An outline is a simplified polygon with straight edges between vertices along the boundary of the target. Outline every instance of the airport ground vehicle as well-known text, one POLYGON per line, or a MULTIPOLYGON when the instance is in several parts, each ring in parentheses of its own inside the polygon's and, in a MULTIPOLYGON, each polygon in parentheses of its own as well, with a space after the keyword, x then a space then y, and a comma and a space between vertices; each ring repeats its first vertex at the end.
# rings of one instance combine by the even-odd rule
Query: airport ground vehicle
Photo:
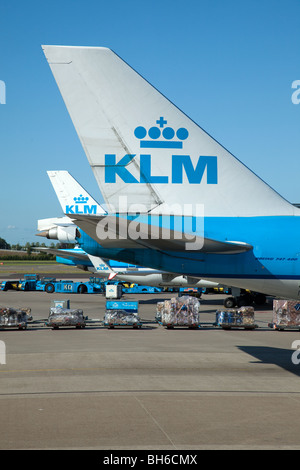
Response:
POLYGON ((42 290, 44 290, 49 293, 56 292, 64 292, 91 293, 101 293, 105 292, 106 285, 113 284, 122 284, 122 293, 132 294, 155 293, 160 293, 165 291, 163 287, 148 286, 136 284, 124 285, 124 283, 117 281, 109 281, 99 278, 90 278, 89 282, 79 282, 63 280, 64 281, 50 281, 46 284, 42 290))
POLYGON ((29 291, 36 290, 36 286, 38 281, 39 281, 39 276, 37 275, 26 274, 25 276, 24 274, 24 279, 18 280, 11 280, 3 281, 1 284, 1 290, 7 291, 8 290, 24 290, 29 291))
POLYGON ((104 291, 104 280, 97 278, 90 278, 89 281, 77 281, 77 282, 70 280, 56 280, 56 278, 46 277, 41 278, 36 274, 32 275, 27 273, 22 280, 16 281, 3 281, 1 284, 1 290, 5 291, 15 289, 15 290, 32 291, 44 291, 48 293, 58 292, 79 293, 98 293, 104 291))
POLYGON ((104 293, 107 284, 121 284, 123 293, 131 294, 148 293, 155 293, 164 292, 164 288, 134 284, 125 283, 118 281, 109 281, 105 279, 96 277, 90 277, 89 280, 84 281, 62 280, 58 280, 52 277, 41 277, 37 274, 26 274, 22 280, 9 280, 1 282, 1 290, 5 291, 15 289, 13 290, 34 291, 44 291, 48 293, 66 293, 64 292, 73 293, 104 293))
POLYGON ((78 281, 67 280, 51 281, 51 280, 45 284, 41 286, 41 290, 43 290, 48 293, 54 293, 52 292, 63 293, 102 293, 104 288, 101 279, 94 278, 90 278, 90 280, 86 282, 78 281))
POLYGON ((141 294, 139 293, 159 293, 164 291, 164 289, 159 287, 153 286, 148 286, 136 284, 134 284, 127 287, 123 285, 123 289, 122 287, 123 293, 141 294))

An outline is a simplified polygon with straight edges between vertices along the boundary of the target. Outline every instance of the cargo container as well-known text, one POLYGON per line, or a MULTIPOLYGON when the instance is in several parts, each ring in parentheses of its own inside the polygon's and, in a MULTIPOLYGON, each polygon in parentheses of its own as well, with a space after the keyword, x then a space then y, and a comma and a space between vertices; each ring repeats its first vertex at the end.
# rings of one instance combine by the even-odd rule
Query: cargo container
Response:
POLYGON ((269 324, 269 326, 277 330, 292 329, 300 330, 300 301, 284 300, 273 300, 273 323, 269 324))
POLYGON ((60 327, 68 327, 73 326, 77 328, 84 328, 86 324, 85 319, 83 315, 83 311, 80 309, 67 309, 63 308, 51 307, 50 310, 48 319, 45 325, 53 329, 57 329, 60 327))
POLYGON ((222 310, 218 310, 216 313, 216 320, 215 325, 223 328, 224 329, 238 328, 251 329, 257 328, 254 318, 254 308, 251 306, 245 306, 238 309, 222 310))
POLYGON ((183 296, 175 298, 174 296, 171 300, 166 300, 163 302, 158 302, 156 309, 156 317, 157 321, 168 328, 173 328, 176 326, 181 326, 192 328, 198 328, 200 323, 199 312, 200 308, 200 304, 199 300, 195 297, 187 296, 183 296), (157 319, 160 317, 160 320, 157 319))

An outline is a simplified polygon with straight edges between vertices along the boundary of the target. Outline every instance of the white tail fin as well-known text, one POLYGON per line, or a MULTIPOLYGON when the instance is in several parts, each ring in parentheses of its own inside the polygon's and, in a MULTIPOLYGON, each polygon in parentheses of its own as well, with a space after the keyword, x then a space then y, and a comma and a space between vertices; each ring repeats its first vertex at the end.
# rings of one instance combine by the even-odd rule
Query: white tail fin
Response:
POLYGON ((105 48, 54 46, 43 46, 44 51, 106 203, 118 212, 121 196, 126 196, 128 205, 140 203, 149 211, 165 205, 195 203, 204 205, 205 216, 245 216, 268 215, 289 215, 295 212, 294 208, 168 100, 113 52, 105 48))
POLYGON ((88 256, 95 269, 96 272, 102 277, 108 277, 108 280, 112 280, 116 275, 117 277, 117 272, 114 271, 105 260, 99 257, 91 255, 87 253, 88 256))
POLYGON ((102 206, 98 204, 82 186, 66 171, 47 171, 48 175, 55 191, 63 211, 67 215, 72 219, 72 214, 75 219, 78 214, 84 215, 102 215, 106 213, 102 206))

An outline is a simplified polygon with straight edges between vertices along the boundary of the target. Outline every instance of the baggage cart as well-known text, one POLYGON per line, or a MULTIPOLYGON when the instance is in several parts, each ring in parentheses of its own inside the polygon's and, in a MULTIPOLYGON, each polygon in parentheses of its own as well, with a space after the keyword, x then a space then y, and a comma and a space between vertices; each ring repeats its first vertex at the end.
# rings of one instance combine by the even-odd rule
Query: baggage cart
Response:
POLYGON ((83 311, 79 309, 71 309, 63 308, 51 307, 48 319, 45 325, 53 329, 57 329, 61 327, 69 327, 73 326, 78 329, 86 327, 85 319, 83 315, 83 311))
POLYGON ((200 303, 198 299, 194 297, 188 296, 182 296, 175 298, 175 297, 170 300, 165 300, 163 303, 159 302, 156 308, 156 320, 168 329, 172 329, 176 326, 177 327, 187 327, 191 329, 195 329, 199 327, 200 321, 199 311, 200 309, 200 303))
POLYGON ((106 303, 106 311, 109 310, 123 310, 130 313, 134 313, 136 314, 138 313, 139 303, 138 301, 123 301, 119 300, 111 301, 107 300, 106 303))
POLYGON ((31 312, 31 308, 18 308, 4 307, 0 307, 0 329, 9 328, 16 328, 20 330, 27 329, 28 321, 32 320, 31 312))
POLYGON ((130 312, 123 310, 118 309, 116 310, 106 310, 104 318, 104 325, 111 329, 117 326, 117 327, 132 326, 134 329, 141 328, 142 324, 139 316, 135 313, 130 312))
POLYGON ((116 326, 131 326, 134 328, 141 328, 142 324, 139 316, 138 315, 139 302, 137 301, 108 300, 106 302, 106 312, 104 318, 104 325, 109 328, 113 328, 116 326))
POLYGON ((273 300, 273 323, 270 323, 268 326, 276 330, 280 331, 288 329, 295 330, 300 330, 300 301, 284 300, 273 300))
POLYGON ((246 306, 238 309, 224 310, 218 310, 216 313, 216 319, 215 326, 218 326, 224 329, 238 328, 242 328, 252 330, 257 328, 254 319, 254 308, 251 306, 246 306))

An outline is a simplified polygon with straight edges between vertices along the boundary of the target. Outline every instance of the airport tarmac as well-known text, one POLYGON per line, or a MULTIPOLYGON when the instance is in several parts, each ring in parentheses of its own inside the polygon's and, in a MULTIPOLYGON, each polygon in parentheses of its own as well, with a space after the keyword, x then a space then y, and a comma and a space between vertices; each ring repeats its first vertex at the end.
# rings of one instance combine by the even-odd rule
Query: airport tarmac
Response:
MULTIPOLYGON (((73 328, 53 330, 41 324, 30 325, 26 331, 10 329, 0 331, 0 339, 6 347, 6 364, 0 364, 0 449, 142 449, 187 450, 218 449, 300 449, 300 366, 292 362, 292 343, 300 338, 299 331, 275 331, 267 326, 272 320, 271 304, 256 309, 255 318, 258 328, 252 331, 241 329, 224 330, 213 326, 216 310, 222 306, 224 296, 217 294, 202 296, 200 319, 202 327, 196 330, 181 328, 168 330, 154 322, 156 301, 172 297, 171 293, 158 294, 126 295, 131 300, 139 300, 139 315, 145 322, 141 329, 123 328, 108 329, 100 324, 94 323, 81 330, 73 328)), ((103 319, 105 308, 105 297, 100 294, 48 294, 44 292, 0 292, 0 306, 31 307, 34 321, 47 319, 51 300, 70 299, 71 308, 82 308, 89 319, 103 319)))

